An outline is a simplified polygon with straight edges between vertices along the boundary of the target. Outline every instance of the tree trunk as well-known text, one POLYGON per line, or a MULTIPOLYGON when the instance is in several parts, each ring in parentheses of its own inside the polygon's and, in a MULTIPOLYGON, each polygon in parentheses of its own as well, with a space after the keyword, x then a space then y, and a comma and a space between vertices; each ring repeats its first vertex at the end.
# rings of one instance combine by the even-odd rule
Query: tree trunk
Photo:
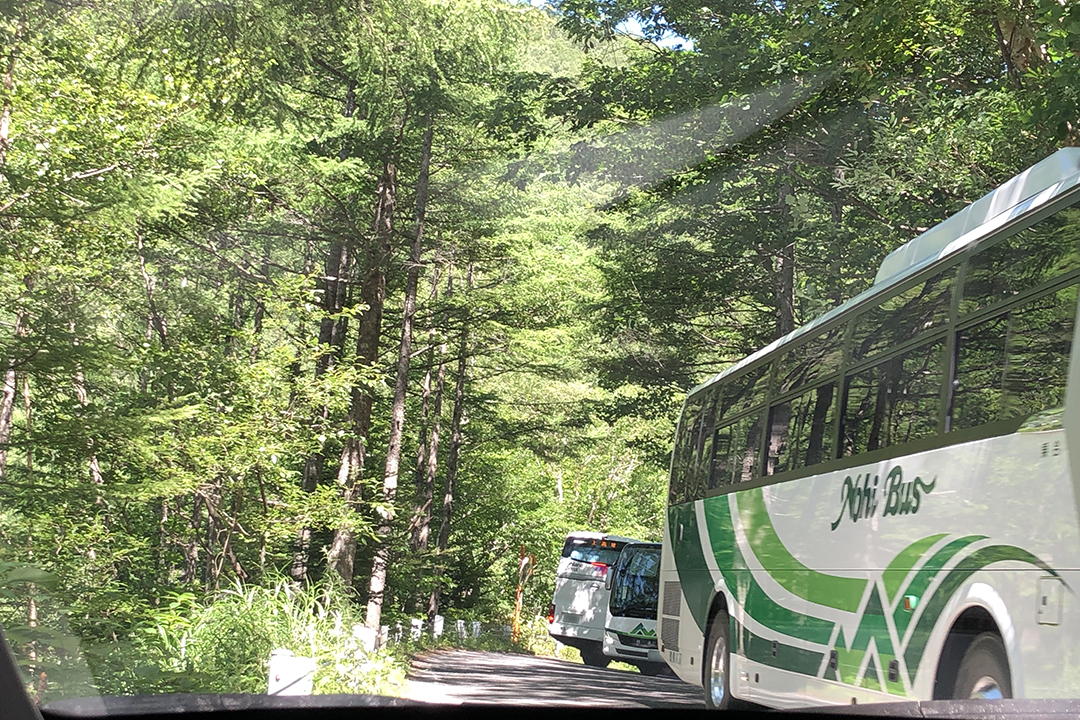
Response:
MULTIPOLYGON (((410 550, 415 553, 427 549, 435 477, 429 467, 435 462, 439 431, 438 426, 441 409, 442 384, 445 377, 444 364, 445 346, 440 347, 440 360, 437 372, 437 389, 434 416, 431 412, 431 377, 435 364, 436 319, 433 315, 429 323, 428 340, 430 346, 422 388, 421 418, 415 469, 415 494, 416 502, 409 527, 410 541, 410 550), (435 449, 430 451, 431 442, 437 443, 435 449)), ((438 301, 438 271, 432 273, 432 284, 431 301, 438 301)))
MULTIPOLYGON (((316 379, 324 375, 340 359, 345 335, 347 331, 347 322, 342 312, 346 304, 350 270, 350 254, 348 245, 338 237, 331 241, 324 265, 324 275, 319 284, 322 291, 322 304, 323 316, 320 322, 318 342, 320 355, 316 358, 314 374, 316 379)), ((290 572, 291 577, 298 582, 306 578, 310 559, 310 528, 302 527, 294 543, 294 552, 290 572)), ((304 492, 313 493, 325 469, 325 450, 321 443, 319 449, 311 453, 306 459, 302 470, 301 487, 304 492)), ((329 406, 323 405, 317 414, 314 425, 318 434, 325 433, 330 411, 329 406)))
MULTIPOLYGON (((421 402, 420 423, 414 475, 415 479, 415 490, 414 495, 416 502, 409 526, 410 544, 410 550, 415 553, 419 550, 418 542, 419 538, 418 534, 424 511, 424 506, 426 467, 430 412, 431 388, 431 377, 434 364, 434 344, 428 351, 427 365, 421 387, 421 402)), ((434 327, 429 329, 429 342, 433 342, 434 327)))
POLYGON ((154 277, 150 275, 147 269, 144 250, 143 235, 141 230, 137 230, 136 234, 138 257, 142 276, 144 283, 144 289, 148 305, 148 341, 151 335, 151 330, 158 335, 162 348, 167 345, 167 330, 165 320, 158 309, 155 297, 156 281, 154 277))
POLYGON ((775 292, 778 309, 777 322, 777 337, 782 337, 795 329, 794 294, 794 237, 790 227, 791 219, 788 198, 794 198, 794 191, 790 184, 785 181, 780 190, 780 207, 784 218, 782 232, 783 244, 776 256, 775 267, 775 292))
MULTIPOLYGON (((14 69, 24 25, 20 16, 12 45, 9 48, 2 81, 3 96, 0 100, 0 167, 5 166, 8 149, 10 145, 10 126, 13 107, 14 69)), ((2 478, 6 464, 13 419, 13 411, 17 390, 16 360, 9 357, 4 373, 0 399, 0 478, 2 478)), ((21 313, 16 319, 16 336, 20 334, 22 319, 21 313)), ((0 184, 4 177, 0 174, 0 184)))
MULTIPOLYGON (((5 165, 8 150, 10 146, 10 130, 13 104, 14 73, 16 60, 20 47, 20 41, 25 28, 24 22, 20 14, 11 46, 8 49, 8 54, 2 81, 3 98, 0 102, 0 167, 5 165)), ((4 178, 0 176, 0 183, 4 178)))
MULTIPOLYGON (((94 452, 92 439, 87 439, 87 448, 89 452, 89 468, 90 478, 93 484, 99 487, 103 485, 103 479, 98 459, 96 453, 94 452)), ((77 367, 74 378, 74 385, 77 398, 79 403, 82 408, 88 407, 88 397, 85 384, 85 377, 81 368, 77 367)), ((98 505, 103 503, 103 499, 99 491, 96 501, 98 505)))
POLYGON ((429 117, 423 141, 416 196, 416 219, 405 292, 401 335, 386 461, 382 492, 383 510, 376 537, 377 544, 371 572, 365 625, 376 630, 380 626, 390 548, 390 536, 393 530, 394 510, 398 481, 402 439, 405 415, 405 404, 411 348, 412 330, 423 245, 423 233, 428 195, 433 131, 433 118, 429 117))
POLYGON ((437 371, 435 394, 432 412, 432 419, 428 438, 426 462, 424 464, 424 480, 415 538, 415 551, 422 552, 428 549, 437 471, 437 463, 441 424, 442 400, 445 383, 445 360, 446 348, 445 344, 439 347, 440 360, 437 371))
MULTIPOLYGON (((794 189, 785 179, 779 191, 778 202, 781 219, 780 235, 782 244, 775 256, 773 271, 774 294, 777 307, 776 337, 782 337, 795 329, 794 306, 794 235, 791 230, 790 200, 794 199, 794 189)), ((770 413, 767 430, 769 434, 765 462, 766 473, 771 475, 775 472, 781 453, 786 451, 789 439, 790 423, 790 403, 776 405, 770 413)), ((748 466, 743 473, 751 471, 748 466)))
POLYGON ((454 397, 454 407, 451 422, 451 435, 446 467, 444 496, 442 504, 439 531, 436 541, 436 550, 437 558, 428 608, 429 621, 433 622, 438 613, 441 598, 442 556, 448 546, 454 491, 459 465, 460 452, 462 441, 462 423, 464 415, 464 392, 467 363, 469 316, 466 314, 459 341, 454 397))
MULTIPOLYGON (((366 268, 361 290, 361 302, 366 308, 360 318, 356 352, 357 362, 369 369, 377 364, 386 289, 386 265, 391 249, 396 203, 397 181, 396 166, 389 154, 384 158, 382 171, 377 188, 374 224, 374 239, 367 245, 366 268)), ((357 515, 360 511, 364 462, 371 425, 374 398, 368 390, 354 386, 351 393, 350 416, 352 430, 343 447, 337 478, 344 499, 357 515)), ((353 528, 347 525, 336 529, 328 556, 328 567, 338 574, 346 585, 353 585, 356 537, 353 528)))
POLYGON ((201 496, 195 494, 192 499, 193 503, 190 525, 190 535, 184 549, 184 566, 183 581, 186 586, 194 586, 197 575, 199 564, 198 536, 201 524, 201 496))
MULTIPOLYGON (((18 391, 18 379, 16 369, 19 361, 13 357, 7 359, 7 366, 4 373, 3 386, 0 392, 0 478, 2 478, 6 467, 8 452, 13 425, 13 412, 18 391)), ((15 333, 16 337, 21 337, 25 335, 26 331, 22 312, 17 314, 15 333)))

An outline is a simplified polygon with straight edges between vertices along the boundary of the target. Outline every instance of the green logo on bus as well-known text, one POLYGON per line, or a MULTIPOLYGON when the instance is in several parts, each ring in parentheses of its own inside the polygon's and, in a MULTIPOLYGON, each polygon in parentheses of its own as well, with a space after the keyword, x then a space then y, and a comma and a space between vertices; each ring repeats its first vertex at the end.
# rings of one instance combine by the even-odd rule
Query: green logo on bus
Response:
POLYGON ((652 638, 656 637, 656 630, 648 630, 643 623, 639 623, 629 634, 633 636, 652 638))
POLYGON ((878 475, 858 474, 854 480, 850 475, 845 477, 841 490, 841 506, 839 516, 831 525, 831 530, 836 530, 846 514, 852 522, 876 516, 879 505, 879 488, 884 498, 883 516, 914 514, 918 512, 921 502, 920 493, 931 494, 936 484, 936 477, 928 483, 917 476, 910 481, 904 481, 902 467, 898 464, 890 470, 883 484, 878 475))

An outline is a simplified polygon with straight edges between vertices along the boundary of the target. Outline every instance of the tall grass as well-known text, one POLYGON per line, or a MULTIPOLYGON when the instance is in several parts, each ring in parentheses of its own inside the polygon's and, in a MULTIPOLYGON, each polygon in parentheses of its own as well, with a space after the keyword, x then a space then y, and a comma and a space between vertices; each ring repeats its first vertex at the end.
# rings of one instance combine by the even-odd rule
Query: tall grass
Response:
POLYGON ((176 595, 137 630, 130 643, 110 654, 109 662, 101 663, 94 673, 103 693, 213 692, 218 693, 267 693, 268 658, 273 650, 283 648, 315 660, 314 693, 371 693, 400 696, 404 688, 407 658, 391 649, 367 653, 355 629, 363 624, 361 614, 332 582, 300 587, 282 579, 270 587, 236 584, 202 604, 191 594, 176 595))

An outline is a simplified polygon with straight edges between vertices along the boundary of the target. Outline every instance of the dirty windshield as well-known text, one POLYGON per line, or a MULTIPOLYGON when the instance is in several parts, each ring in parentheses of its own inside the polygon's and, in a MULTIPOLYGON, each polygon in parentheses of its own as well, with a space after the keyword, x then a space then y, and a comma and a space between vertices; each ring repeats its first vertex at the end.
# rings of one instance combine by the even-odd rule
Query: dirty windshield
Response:
POLYGON ((30 701, 45 706, 93 696, 369 694, 418 702, 777 708, 922 700, 1080 697, 1070 653, 1080 640, 1080 416, 1075 345, 1080 258, 1080 3, 1057 0, 738 0, 232 0, 0 1, 0 627, 30 701), (612 580, 621 544, 631 538, 660 549, 636 554, 612 580), (566 557, 591 564, 589 584, 560 576, 566 557), (566 538, 620 537, 612 547, 566 538))

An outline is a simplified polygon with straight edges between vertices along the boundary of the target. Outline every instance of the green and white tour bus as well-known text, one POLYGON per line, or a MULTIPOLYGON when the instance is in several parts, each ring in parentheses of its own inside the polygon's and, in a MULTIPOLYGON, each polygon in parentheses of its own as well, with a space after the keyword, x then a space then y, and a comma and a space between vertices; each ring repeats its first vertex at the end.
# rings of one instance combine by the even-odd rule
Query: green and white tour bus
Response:
POLYGON ((1069 148, 1048 158, 886 257, 870 289, 743 360, 691 391, 683 407, 674 447, 661 563, 660 652, 682 680, 703 686, 708 705, 726 708, 745 700, 777 708, 938 698, 1077 697, 1080 689, 1080 519, 1080 363, 1072 362, 1080 273, 1080 148, 1069 148))

